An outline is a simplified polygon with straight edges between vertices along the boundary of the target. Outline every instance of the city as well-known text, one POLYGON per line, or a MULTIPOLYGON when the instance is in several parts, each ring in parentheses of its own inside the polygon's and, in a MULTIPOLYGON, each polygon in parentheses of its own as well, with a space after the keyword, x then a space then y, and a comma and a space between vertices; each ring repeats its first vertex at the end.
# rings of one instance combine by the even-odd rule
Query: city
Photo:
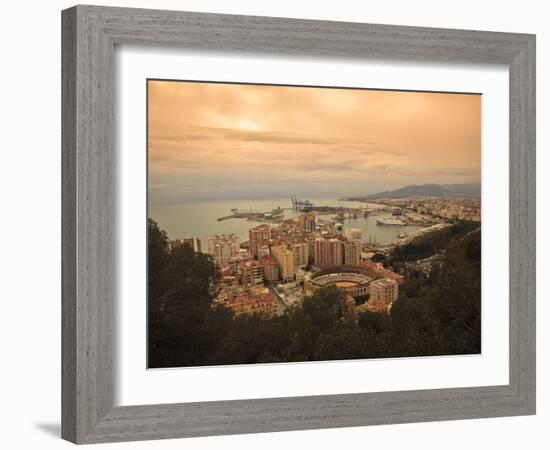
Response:
MULTIPOLYGON (((361 228, 344 228, 337 220, 344 222, 346 213, 357 215, 357 211, 325 206, 317 208, 309 201, 299 201, 293 198, 293 208, 300 213, 296 219, 286 219, 270 212, 264 214, 233 212, 231 217, 256 221, 265 219, 270 222, 252 226, 245 239, 233 234, 217 234, 208 237, 206 252, 212 257, 220 274, 212 286, 213 297, 212 308, 227 308, 236 315, 253 314, 268 318, 284 314, 288 309, 300 305, 305 297, 324 287, 333 286, 346 292, 344 310, 347 318, 356 319, 358 314, 366 311, 389 314, 399 295, 399 287, 405 280, 403 267, 399 274, 376 259, 390 254, 398 247, 409 244, 415 240, 425 239, 459 221, 480 223, 480 199, 415 198, 411 199, 384 199, 378 202, 381 207, 370 213, 392 212, 392 217, 378 221, 379 226, 395 226, 420 223, 425 227, 412 234, 400 233, 395 241, 385 245, 364 241, 361 228), (336 212, 336 216, 329 220, 324 219, 327 215, 336 212)), ((171 248, 187 245, 196 252, 203 252, 201 240, 195 236, 171 240, 171 248)), ((430 268, 428 262, 434 255, 417 262, 425 271, 430 268)))

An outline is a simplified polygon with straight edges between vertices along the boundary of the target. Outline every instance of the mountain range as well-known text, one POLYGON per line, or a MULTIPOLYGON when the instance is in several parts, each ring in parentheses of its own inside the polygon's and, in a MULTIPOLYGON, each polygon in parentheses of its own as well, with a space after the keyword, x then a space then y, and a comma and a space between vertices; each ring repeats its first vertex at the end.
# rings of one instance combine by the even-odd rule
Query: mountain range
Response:
POLYGON ((433 184, 409 185, 395 190, 379 192, 375 194, 349 197, 345 198, 348 200, 362 200, 388 198, 396 199, 397 198, 420 197, 481 197, 481 185, 478 183, 469 183, 467 184, 433 184))

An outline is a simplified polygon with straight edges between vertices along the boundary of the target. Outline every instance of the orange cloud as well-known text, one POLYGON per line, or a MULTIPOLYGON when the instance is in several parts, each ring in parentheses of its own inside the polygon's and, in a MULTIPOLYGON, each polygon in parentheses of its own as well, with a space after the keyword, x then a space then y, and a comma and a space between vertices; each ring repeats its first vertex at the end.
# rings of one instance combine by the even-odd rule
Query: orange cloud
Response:
POLYGON ((273 86, 163 81, 149 81, 148 85, 148 149, 150 186, 163 186, 160 190, 152 187, 151 201, 162 201, 163 192, 179 190, 184 198, 192 198, 205 190, 215 197, 217 188, 226 192, 239 183, 239 193, 247 183, 254 189, 264 189, 267 195, 285 194, 291 190, 329 190, 336 195, 372 192, 405 184, 434 182, 447 183, 480 182, 481 126, 481 95, 273 86))

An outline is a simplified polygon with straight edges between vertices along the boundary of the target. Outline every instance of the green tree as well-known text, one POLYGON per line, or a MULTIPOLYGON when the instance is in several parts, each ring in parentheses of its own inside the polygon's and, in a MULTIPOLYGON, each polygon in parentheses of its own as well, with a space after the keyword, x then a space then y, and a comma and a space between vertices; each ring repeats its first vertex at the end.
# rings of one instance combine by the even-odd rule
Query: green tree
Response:
POLYGON ((372 257, 372 261, 375 262, 382 262, 386 260, 386 256, 383 254, 379 253, 375 253, 372 257))
POLYGON ((150 220, 149 231, 149 266, 155 269, 149 274, 154 278, 150 281, 148 294, 149 312, 148 322, 149 328, 149 365, 153 367, 183 365, 182 362, 196 362, 209 352, 213 341, 205 334, 203 325, 210 311, 211 296, 210 291, 211 282, 217 275, 216 269, 209 256, 200 253, 196 254, 189 246, 182 246, 175 248, 170 252, 165 245, 168 241, 165 233, 160 231, 157 224, 150 220))
POLYGON ((147 256, 148 260, 148 294, 150 298, 157 298, 163 293, 163 287, 168 280, 166 276, 166 269, 170 259, 169 241, 166 232, 159 229, 158 223, 148 218, 148 252, 147 256))

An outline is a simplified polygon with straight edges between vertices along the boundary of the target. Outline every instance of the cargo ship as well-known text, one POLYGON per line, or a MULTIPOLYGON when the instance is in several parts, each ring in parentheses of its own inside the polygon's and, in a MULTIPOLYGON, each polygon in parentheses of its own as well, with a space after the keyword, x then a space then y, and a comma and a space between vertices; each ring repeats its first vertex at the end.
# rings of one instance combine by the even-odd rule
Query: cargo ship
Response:
POLYGON ((278 219, 284 216, 284 210, 279 207, 274 209, 269 212, 265 212, 263 216, 264 220, 269 220, 278 219))
POLYGON ((391 217, 387 218, 382 218, 377 220, 376 223, 378 225, 386 225, 403 226, 407 225, 407 221, 401 218, 391 217))

